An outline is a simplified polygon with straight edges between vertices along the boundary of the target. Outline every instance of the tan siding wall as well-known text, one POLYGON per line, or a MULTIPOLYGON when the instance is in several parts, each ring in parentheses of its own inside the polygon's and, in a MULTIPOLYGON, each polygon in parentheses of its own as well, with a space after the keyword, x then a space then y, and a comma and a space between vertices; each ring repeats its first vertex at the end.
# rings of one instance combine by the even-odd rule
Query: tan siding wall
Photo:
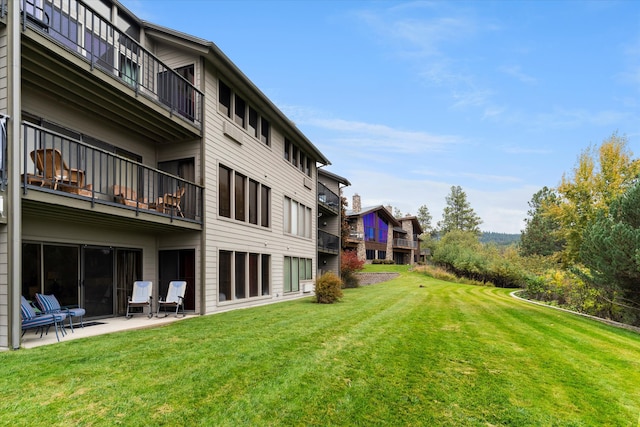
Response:
POLYGON ((154 141, 141 139, 139 134, 133 134, 128 130, 107 122, 100 116, 90 112, 61 108, 57 102, 25 88, 23 92, 23 110, 55 123, 98 139, 141 156, 145 164, 155 167, 157 162, 154 141))
MULTIPOLYGON (((307 239, 288 235, 283 232, 283 203, 285 195, 312 208, 312 236, 315 236, 316 222, 316 198, 315 178, 308 179, 312 183, 311 190, 304 186, 305 175, 283 159, 284 136, 272 123, 271 134, 271 147, 265 145, 238 127, 243 136, 241 144, 223 134, 223 122, 236 126, 231 121, 217 111, 217 77, 212 73, 206 73, 205 179, 205 183, 208 193, 205 209, 205 221, 207 225, 206 256, 206 309, 209 313, 217 308, 217 254, 219 250, 225 250, 271 254, 272 286, 272 295, 269 301, 283 299, 283 256, 293 256, 313 259, 315 264, 316 255, 315 238, 307 239), (230 219, 217 217, 217 179, 219 163, 224 165, 271 188, 271 228, 255 226, 230 219)), ((233 302, 234 307, 256 304, 255 300, 233 302)), ((251 105, 251 98, 239 93, 251 105)), ((230 303, 224 303, 222 307, 228 307, 230 303)))
MULTIPOLYGON (((158 279, 157 252, 157 245, 155 236, 143 233, 133 233, 129 230, 124 232, 113 228, 101 228, 73 223, 57 221, 50 219, 45 221, 31 217, 23 216, 23 240, 40 242, 93 245, 100 246, 107 246, 136 249, 143 249, 143 264, 142 269, 144 279, 153 281, 155 285, 158 279)), ((157 286, 154 286, 154 293, 157 293, 157 286)))
MULTIPOLYGON (((8 276, 8 238, 6 225, 0 225, 0 348, 6 348, 10 345, 8 339, 9 331, 8 304, 9 295, 8 276)), ((6 28, 0 28, 0 112, 6 113, 8 103, 7 68, 8 62, 7 53, 8 55, 7 43, 8 41, 6 28)))

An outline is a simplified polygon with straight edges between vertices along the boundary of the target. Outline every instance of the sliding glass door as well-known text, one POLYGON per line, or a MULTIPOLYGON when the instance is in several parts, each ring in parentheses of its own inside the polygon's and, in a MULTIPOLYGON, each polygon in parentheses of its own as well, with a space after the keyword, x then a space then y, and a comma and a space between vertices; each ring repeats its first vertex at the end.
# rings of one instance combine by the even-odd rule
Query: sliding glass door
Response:
POLYGON ((94 247, 84 246, 82 253, 83 262, 82 277, 82 283, 84 306, 87 312, 87 316, 96 317, 106 317, 114 314, 114 249, 107 247, 94 247))

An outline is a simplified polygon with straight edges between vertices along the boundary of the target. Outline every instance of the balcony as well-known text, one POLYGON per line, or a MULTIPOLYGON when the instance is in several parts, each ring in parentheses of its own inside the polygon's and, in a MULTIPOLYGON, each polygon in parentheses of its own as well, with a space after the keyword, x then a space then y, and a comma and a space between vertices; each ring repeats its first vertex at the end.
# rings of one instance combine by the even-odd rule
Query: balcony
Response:
POLYGON ((49 95, 86 110, 90 110, 115 123, 137 131, 160 142, 169 142, 193 139, 201 134, 204 100, 204 96, 185 75, 193 81, 193 73, 174 71, 128 35, 114 26, 85 3, 77 0, 21 0, 23 26, 22 59, 23 80, 27 89, 32 93, 49 95))
POLYGON ((349 233, 348 239, 352 241, 363 241, 364 239, 364 234, 363 232, 359 232, 352 230, 349 233))
POLYGON ((340 241, 339 236, 334 235, 323 231, 318 229, 318 250, 322 252, 334 254, 338 254, 340 249, 340 241))
POLYGON ((330 190, 322 183, 318 183, 318 199, 319 205, 329 212, 335 214, 339 214, 340 204, 340 197, 330 190))
POLYGON ((418 249, 419 245, 419 242, 414 241, 405 239, 393 239, 393 247, 396 248, 417 249, 418 249))
MULTIPOLYGON (((25 197, 35 189, 39 193, 69 198, 64 200, 58 197, 42 199, 59 210, 61 206, 71 206, 71 199, 84 202, 83 208, 91 210, 98 206, 109 207, 106 212, 121 216, 155 218, 166 223, 181 223, 187 228, 200 229, 202 224, 202 210, 203 190, 201 186, 126 158, 23 121, 22 127, 23 143, 21 177, 25 197)), ((37 209, 43 208, 44 203, 38 203, 37 209)))

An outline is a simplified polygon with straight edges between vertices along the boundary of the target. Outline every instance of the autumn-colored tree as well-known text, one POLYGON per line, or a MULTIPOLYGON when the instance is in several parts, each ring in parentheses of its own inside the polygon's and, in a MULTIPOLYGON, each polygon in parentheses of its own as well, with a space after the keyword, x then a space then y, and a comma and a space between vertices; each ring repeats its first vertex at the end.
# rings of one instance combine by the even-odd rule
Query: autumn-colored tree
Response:
POLYGON ((364 261, 359 259, 355 250, 347 250, 342 252, 341 257, 341 275, 344 287, 349 288, 355 288, 359 286, 359 282, 355 272, 362 270, 364 266, 364 261))
POLYGON ((638 176, 640 172, 640 161, 632 158, 633 154, 629 149, 627 137, 613 134, 610 138, 604 141, 600 147, 589 147, 581 153, 571 175, 564 175, 557 189, 559 197, 559 203, 549 206, 548 214, 560 223, 560 233, 566 242, 565 261, 569 263, 579 261, 579 253, 583 233, 588 224, 594 220, 598 212, 602 211, 606 214, 612 202, 619 196, 625 192, 638 176))

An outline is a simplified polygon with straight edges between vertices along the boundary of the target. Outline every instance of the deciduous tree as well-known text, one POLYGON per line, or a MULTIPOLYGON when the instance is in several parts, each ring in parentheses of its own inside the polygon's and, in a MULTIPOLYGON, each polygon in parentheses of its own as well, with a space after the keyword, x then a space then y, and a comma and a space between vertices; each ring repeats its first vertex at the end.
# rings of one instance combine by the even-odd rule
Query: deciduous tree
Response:
POLYGON ((581 245, 583 233, 588 224, 594 220, 598 212, 602 211, 606 216, 610 204, 619 196, 624 193, 635 180, 640 172, 640 161, 632 158, 633 154, 629 149, 627 137, 614 134, 603 142, 601 146, 596 148, 591 146, 580 154, 577 164, 569 176, 564 175, 557 191, 560 198, 558 204, 550 206, 548 211, 560 224, 563 237, 567 243, 565 253, 567 262, 574 262, 579 261, 579 250, 581 245))

